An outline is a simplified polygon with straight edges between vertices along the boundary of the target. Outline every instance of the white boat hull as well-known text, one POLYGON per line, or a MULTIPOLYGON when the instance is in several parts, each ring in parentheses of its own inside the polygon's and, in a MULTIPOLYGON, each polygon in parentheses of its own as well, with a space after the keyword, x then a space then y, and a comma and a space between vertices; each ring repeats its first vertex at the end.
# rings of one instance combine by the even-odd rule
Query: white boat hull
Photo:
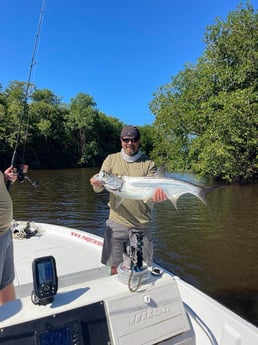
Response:
MULTIPOLYGON (((33 344, 44 345, 56 336, 55 345, 85 344, 106 344, 141 345, 145 344, 202 345, 258 345, 258 329, 200 291, 166 270, 161 276, 150 275, 148 280, 143 283, 136 292, 130 292, 127 285, 121 282, 118 275, 110 276, 108 268, 100 263, 100 258, 102 246, 102 238, 89 233, 61 226, 39 223, 34 226, 39 230, 36 235, 28 239, 14 239, 16 276, 15 281, 17 299, 0 307, 0 344, 9 345, 16 343, 29 345, 33 344), (31 293, 33 289, 32 262, 35 258, 48 255, 53 255, 56 261, 59 288, 53 302, 44 306, 34 305, 31 300, 31 293)), ((17 229, 22 228, 23 224, 19 222, 17 229)), ((20 235, 18 230, 15 236, 20 235)))

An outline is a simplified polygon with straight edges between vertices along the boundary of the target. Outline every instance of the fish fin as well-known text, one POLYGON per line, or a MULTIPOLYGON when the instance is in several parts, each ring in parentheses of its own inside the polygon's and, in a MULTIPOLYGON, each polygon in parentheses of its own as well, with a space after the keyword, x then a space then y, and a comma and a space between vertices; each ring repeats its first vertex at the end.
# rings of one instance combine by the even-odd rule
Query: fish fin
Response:
POLYGON ((124 198, 119 197, 121 196, 116 196, 115 203, 115 207, 117 208, 123 203, 124 199, 124 198))
POLYGON ((163 165, 161 165, 157 170, 155 173, 155 177, 160 178, 164 178, 165 176, 165 166, 163 165))
POLYGON ((177 201, 179 197, 178 195, 173 195, 175 196, 170 197, 170 199, 169 199, 174 206, 176 210, 178 210, 177 205, 177 201))
POLYGON ((176 210, 178 210, 177 203, 178 199, 182 196, 186 194, 194 195, 196 197, 206 206, 208 206, 206 199, 206 192, 204 190, 200 190, 202 191, 198 194, 189 192, 184 192, 176 194, 170 197, 169 200, 171 201, 174 206, 176 210))
POLYGON ((202 188, 199 193, 192 193, 188 191, 186 192, 179 193, 170 197, 170 200, 173 204, 176 209, 177 210, 178 210, 177 205, 177 200, 182 196, 186 194, 188 194, 192 195, 196 197, 207 207, 208 207, 208 204, 206 198, 206 194, 210 192, 212 190, 210 189, 206 189, 202 188))

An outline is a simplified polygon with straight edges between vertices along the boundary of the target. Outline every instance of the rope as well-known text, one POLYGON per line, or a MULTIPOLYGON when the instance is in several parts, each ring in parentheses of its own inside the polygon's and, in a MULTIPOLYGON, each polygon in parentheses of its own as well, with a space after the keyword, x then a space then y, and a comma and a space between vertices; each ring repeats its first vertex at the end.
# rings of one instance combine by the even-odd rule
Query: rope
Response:
POLYGON ((137 284, 135 288, 131 287, 132 280, 134 271, 132 270, 131 270, 128 282, 128 289, 132 292, 136 292, 139 288, 141 284, 142 276, 144 273, 143 271, 142 274, 139 275, 139 279, 137 284))
POLYGON ((40 226, 33 222, 28 222, 30 221, 24 222, 16 222, 14 219, 13 221, 10 228, 12 232, 13 236, 14 239, 18 239, 21 240, 30 238, 36 235, 38 235, 44 233, 44 230, 40 228, 40 226))

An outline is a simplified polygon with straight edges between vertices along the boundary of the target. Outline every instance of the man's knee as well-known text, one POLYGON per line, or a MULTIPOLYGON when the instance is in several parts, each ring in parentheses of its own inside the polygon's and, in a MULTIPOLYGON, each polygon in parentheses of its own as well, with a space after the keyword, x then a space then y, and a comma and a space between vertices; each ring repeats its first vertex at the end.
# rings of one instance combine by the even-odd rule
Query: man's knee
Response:
POLYGON ((6 287, 1 290, 0 291, 0 305, 4 305, 3 304, 8 302, 14 300, 16 296, 15 295, 15 289, 13 283, 8 284, 6 287))

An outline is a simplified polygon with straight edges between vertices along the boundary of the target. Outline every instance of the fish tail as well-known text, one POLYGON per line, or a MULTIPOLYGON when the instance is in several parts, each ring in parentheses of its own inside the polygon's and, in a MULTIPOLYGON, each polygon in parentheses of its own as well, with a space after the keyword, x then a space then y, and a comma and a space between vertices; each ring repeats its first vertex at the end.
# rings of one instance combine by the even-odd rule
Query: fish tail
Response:
POLYGON ((198 196, 197 194, 197 196, 203 203, 205 205, 209 208, 210 208, 208 203, 207 200, 207 195, 212 192, 218 189, 226 188, 225 187, 225 185, 214 185, 216 186, 206 187, 202 187, 198 196))
POLYGON ((210 192, 209 189, 203 188, 200 191, 200 193, 196 195, 206 207, 208 207, 207 196, 208 193, 210 192))

